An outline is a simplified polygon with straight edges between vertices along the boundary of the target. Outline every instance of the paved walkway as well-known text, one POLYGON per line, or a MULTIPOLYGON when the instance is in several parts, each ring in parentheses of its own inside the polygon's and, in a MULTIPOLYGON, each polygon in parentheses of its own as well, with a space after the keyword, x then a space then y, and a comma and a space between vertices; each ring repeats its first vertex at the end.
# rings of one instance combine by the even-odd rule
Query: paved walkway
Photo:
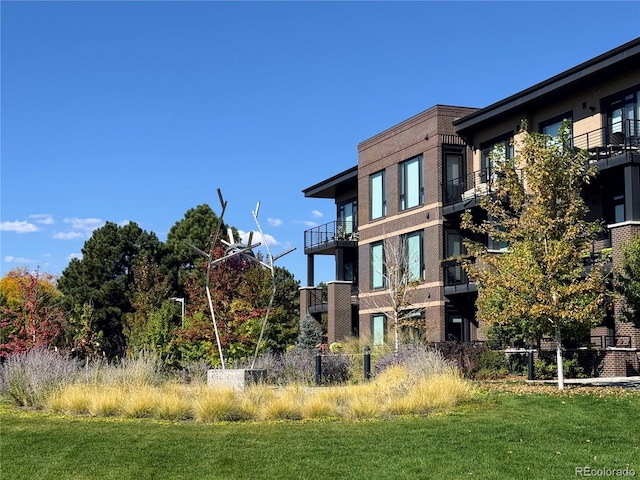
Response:
MULTIPOLYGON (((578 385, 601 386, 608 386, 628 388, 640 389, 640 376, 633 376, 629 377, 596 377, 592 378, 568 379, 564 380, 565 385, 578 385)), ((557 384, 557 380, 533 380, 529 383, 557 384)))

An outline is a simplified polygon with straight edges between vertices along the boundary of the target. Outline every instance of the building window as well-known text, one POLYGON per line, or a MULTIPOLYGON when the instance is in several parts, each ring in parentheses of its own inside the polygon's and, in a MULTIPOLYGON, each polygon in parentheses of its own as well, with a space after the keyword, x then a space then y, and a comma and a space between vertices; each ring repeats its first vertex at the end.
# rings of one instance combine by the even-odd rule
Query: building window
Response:
POLYGON ((423 204, 424 191, 423 186, 422 163, 422 154, 409 160, 400 163, 400 210, 405 210, 423 204))
POLYGON ((371 244, 371 289, 385 288, 386 284, 385 279, 384 256, 383 242, 382 241, 371 244))
POLYGON ((624 195, 618 195, 613 198, 613 217, 614 223, 620 223, 625 221, 625 202, 624 195))
MULTIPOLYGON (((509 242, 502 240, 497 240, 488 235, 487 242, 487 247, 489 251, 503 252, 507 251, 509 247, 509 242)), ((502 232, 506 231, 502 225, 497 225, 496 228, 498 231, 502 232)), ((496 220, 495 218, 489 217, 489 221, 495 222, 496 220)))
POLYGON ((400 313, 400 317, 402 320, 400 327, 402 333, 405 338, 411 339, 417 341, 424 339, 426 326, 425 321, 425 310, 421 308, 417 309, 404 310, 400 313))
POLYGON ((481 162, 480 183, 488 183, 496 179, 496 170, 509 159, 514 158, 513 138, 510 136, 497 141, 483 147, 482 152, 481 162))
POLYGON ((350 234, 357 231, 357 200, 354 199, 347 202, 344 202, 338 205, 338 212, 337 216, 338 222, 337 228, 346 235, 350 234))
MULTIPOLYGON (((562 115, 555 117, 540 124, 540 131, 541 133, 550 137, 551 144, 559 143, 559 136, 560 130, 564 122, 568 121, 571 122, 572 120, 572 114, 573 113, 569 112, 562 115)), ((573 131, 571 125, 569 133, 570 137, 572 137, 573 131)))
POLYGON ((460 200, 465 189, 465 185, 464 178, 465 174, 463 153, 460 149, 452 150, 449 149, 444 151, 444 167, 443 171, 444 177, 444 184, 443 201, 448 205, 460 200))
POLYGON ((446 321, 445 328, 446 338, 448 341, 452 341, 466 343, 471 341, 470 328, 470 324, 469 320, 459 313, 454 311, 448 311, 446 315, 446 321))
POLYGON ((633 142, 640 134, 640 86, 637 86, 629 91, 619 93, 609 98, 604 101, 605 109, 607 116, 608 138, 608 142, 622 144, 627 137, 633 142))
POLYGON ((371 220, 380 218, 386 215, 385 182, 385 178, 384 171, 380 171, 370 176, 371 208, 371 220))
POLYGON ((381 347, 384 345, 386 337, 386 314, 373 314, 372 317, 372 324, 371 329, 373 344, 374 347, 381 347))
POLYGON ((409 280, 413 281, 422 280, 424 277, 424 257, 423 234, 423 230, 404 235, 402 241, 404 246, 406 267, 409 280))
MULTIPOLYGON (((460 256, 465 252, 462 237, 458 232, 451 230, 447 230, 445 233, 445 247, 444 258, 446 259, 460 256)), ((447 261, 445 271, 445 285, 456 285, 462 283, 463 277, 463 270, 461 264, 457 261, 447 261)))

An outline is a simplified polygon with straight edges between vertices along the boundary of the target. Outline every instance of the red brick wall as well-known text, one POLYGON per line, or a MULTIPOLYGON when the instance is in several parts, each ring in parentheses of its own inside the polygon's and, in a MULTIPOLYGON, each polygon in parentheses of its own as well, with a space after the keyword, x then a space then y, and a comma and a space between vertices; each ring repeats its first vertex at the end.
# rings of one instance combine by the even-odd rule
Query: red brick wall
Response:
MULTIPOLYGON (((420 297, 419 302, 428 304, 425 308, 425 324, 427 341, 444 341, 444 301, 442 283, 442 270, 440 264, 443 257, 443 219, 441 213, 442 145, 446 144, 465 145, 457 135, 451 122, 470 113, 475 109, 437 105, 358 144, 359 160, 358 164, 359 228, 359 285, 362 293, 370 292, 370 246, 372 242, 422 229, 424 233, 425 284, 429 285, 429 299, 420 297), (423 155, 424 205, 408 210, 399 212, 399 163, 417 155, 423 155), (387 213, 384 218, 370 221, 369 188, 370 175, 385 170, 385 191, 387 213)), ((360 332, 364 335, 369 334, 372 304, 382 305, 384 294, 376 302, 361 298, 360 332)))

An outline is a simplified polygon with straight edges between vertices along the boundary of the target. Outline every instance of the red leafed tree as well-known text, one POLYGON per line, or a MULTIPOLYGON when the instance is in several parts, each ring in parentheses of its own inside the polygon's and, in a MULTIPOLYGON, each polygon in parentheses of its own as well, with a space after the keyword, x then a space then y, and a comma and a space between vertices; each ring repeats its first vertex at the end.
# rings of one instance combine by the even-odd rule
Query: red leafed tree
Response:
MULTIPOLYGON (((240 255, 214 265, 211 272, 211 295, 221 342, 221 346, 227 358, 232 361, 249 357, 255 348, 259 332, 261 318, 264 314, 264 308, 261 304, 261 293, 264 288, 260 279, 267 274, 259 265, 244 257, 240 255)), ((185 283, 188 298, 187 305, 187 324, 179 333, 178 337, 174 342, 182 352, 182 356, 191 360, 204 359, 217 366, 219 359, 215 342, 215 334, 204 287, 200 276, 192 274, 185 283)), ((226 253, 222 247, 216 247, 213 258, 220 258, 226 253)), ((201 269, 206 269, 206 259, 201 264, 201 269)))
POLYGON ((63 347, 66 319, 66 314, 59 300, 61 295, 56 287, 54 277, 47 273, 41 273, 37 270, 30 272, 23 268, 19 268, 9 271, 0 281, 0 357, 5 357, 11 354, 23 352, 35 348, 42 348, 63 347))

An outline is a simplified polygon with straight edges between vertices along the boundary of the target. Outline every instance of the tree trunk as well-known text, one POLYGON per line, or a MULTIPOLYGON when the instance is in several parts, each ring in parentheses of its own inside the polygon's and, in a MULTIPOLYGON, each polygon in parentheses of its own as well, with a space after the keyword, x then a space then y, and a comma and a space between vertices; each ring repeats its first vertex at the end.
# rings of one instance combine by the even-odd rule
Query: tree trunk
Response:
POLYGON ((556 338, 556 344, 557 368, 558 388, 559 390, 563 390, 564 388, 563 363, 560 328, 556 326, 555 336, 556 338))

